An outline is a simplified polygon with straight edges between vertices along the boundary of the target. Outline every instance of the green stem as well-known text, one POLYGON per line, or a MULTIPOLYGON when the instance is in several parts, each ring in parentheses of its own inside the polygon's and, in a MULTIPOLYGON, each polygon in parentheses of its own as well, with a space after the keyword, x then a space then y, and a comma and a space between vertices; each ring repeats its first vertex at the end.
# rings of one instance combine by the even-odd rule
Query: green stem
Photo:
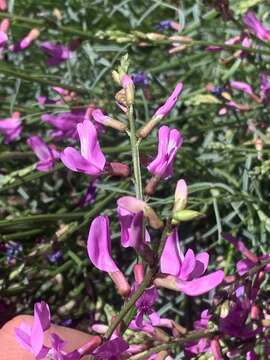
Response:
POLYGON ((128 116, 130 128, 130 138, 132 157, 133 165, 133 169, 135 181, 136 197, 139 199, 143 199, 143 196, 142 183, 140 166, 139 149, 139 144, 137 141, 135 124, 134 117, 133 109, 133 105, 130 105, 128 109, 128 116))

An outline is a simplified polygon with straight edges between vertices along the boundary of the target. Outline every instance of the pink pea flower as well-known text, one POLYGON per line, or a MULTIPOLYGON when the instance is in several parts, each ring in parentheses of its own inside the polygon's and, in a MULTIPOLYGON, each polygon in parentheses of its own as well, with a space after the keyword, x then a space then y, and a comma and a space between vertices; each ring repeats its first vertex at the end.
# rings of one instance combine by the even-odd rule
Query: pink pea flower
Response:
POLYGON ((83 123, 77 124, 77 130, 79 135, 81 147, 81 152, 72 147, 65 148, 61 155, 61 159, 65 166, 71 170, 77 172, 81 172, 90 175, 95 176, 99 175, 103 172, 105 165, 106 161, 105 157, 100 148, 97 136, 97 132, 95 126, 88 120, 84 120, 83 123))
POLYGON ((0 48, 1 48, 5 47, 8 41, 8 37, 7 32, 9 28, 10 24, 10 23, 9 19, 3 19, 0 25, 0 48))
POLYGON ((39 37, 40 33, 39 29, 35 28, 34 28, 27 34, 28 35, 13 45, 10 46, 10 50, 13 52, 17 53, 25 50, 26 49, 39 37))
POLYGON ((147 233, 147 229, 144 234, 142 233, 143 229, 143 219, 144 215, 143 210, 136 212, 131 211, 126 208, 126 197, 122 197, 117 200, 117 210, 121 226, 121 245, 124 247, 132 247, 136 249, 143 247, 143 244, 150 241, 150 237, 148 231, 147 233))
POLYGON ((243 17, 243 21, 250 31, 253 32, 256 37, 263 41, 265 41, 270 42, 270 29, 264 26, 258 19, 256 15, 253 11, 248 11, 243 17))
POLYGON ((0 11, 6 11, 7 9, 7 1, 5 0, 0 0, 0 11))
POLYGON ((22 130, 21 121, 19 112, 14 112, 11 117, 3 120, 0 120, 0 134, 3 134, 4 138, 4 143, 7 144, 19 138, 22 130))
POLYGON ((162 274, 168 274, 173 276, 162 277, 155 280, 155 284, 158 286, 163 286, 171 288, 175 290, 179 290, 190 296, 195 296, 203 294, 218 286, 224 280, 224 271, 219 270, 203 276, 207 269, 209 260, 209 256, 207 252, 202 252, 196 255, 194 253, 190 248, 185 255, 178 249, 178 242, 179 242, 177 230, 175 228, 171 234, 167 239, 165 247, 161 257, 160 264, 162 274))
POLYGON ((50 124, 56 129, 52 131, 51 135, 53 139, 58 140, 70 138, 73 139, 78 137, 77 126, 80 123, 84 121, 85 117, 85 111, 79 110, 73 110, 70 112, 65 112, 57 114, 45 114, 41 116, 41 120, 46 122, 50 124))
POLYGON ((40 46, 43 51, 48 57, 48 58, 47 62, 48 66, 56 66, 66 61, 71 58, 72 54, 72 53, 69 47, 62 45, 58 44, 54 44, 48 41, 43 43, 40 46))
POLYGON ((162 126, 159 130, 158 136, 159 140, 158 147, 158 153, 156 157, 147 167, 150 173, 164 179, 170 178, 173 174, 173 162, 176 156, 178 149, 182 146, 183 140, 182 134, 176 129, 171 129, 167 126, 162 126))
POLYGON ((91 261, 96 268, 102 271, 108 272, 112 279, 116 285, 119 293, 124 296, 128 295, 130 291, 130 287, 123 273, 119 269, 112 258, 111 249, 111 240, 109 230, 109 220, 107 216, 97 216, 92 222, 90 228, 88 237, 87 246, 88 255, 91 261))
POLYGON ((179 96, 182 91, 183 87, 183 83, 182 82, 178 82, 173 92, 172 93, 163 105, 157 109, 153 116, 161 119, 168 115, 170 112, 174 107, 175 106, 179 96))
POLYGON ((47 145, 39 136, 33 136, 29 138, 28 137, 27 143, 32 149, 33 151, 39 159, 40 160, 37 165, 37 170, 41 171, 42 172, 47 172, 51 170, 54 166, 57 159, 59 159, 60 155, 58 151, 51 145, 47 145))
MULTIPOLYGON (((143 201, 131 196, 125 196, 118 199, 117 203, 118 207, 118 213, 120 216, 127 216, 127 218, 123 219, 123 232, 122 234, 124 247, 129 247, 128 243, 132 240, 130 238, 131 236, 130 227, 133 220, 134 215, 140 212, 143 212, 151 227, 155 229, 161 229, 163 226, 163 222, 159 218, 155 212, 148 204, 143 201)), ((150 240, 147 234, 145 236, 145 240, 148 241, 150 240)))
MULTIPOLYGON (((153 326, 158 326, 160 323, 160 317, 159 315, 153 308, 158 298, 158 292, 155 286, 153 286, 145 290, 141 297, 138 299, 136 303, 137 313, 135 320, 136 325, 140 328, 142 328, 144 324, 143 321, 145 315, 149 318, 150 322, 153 326)), ((134 292, 138 287, 137 283, 134 288, 134 292)))
POLYGON ((23 348, 27 350, 31 351, 37 360, 44 358, 48 354, 49 348, 43 345, 44 343, 44 333, 50 326, 50 313, 49 306, 45 302, 35 303, 34 310, 34 321, 32 326, 30 326, 24 322, 20 325, 20 327, 15 329, 16 338, 23 348))

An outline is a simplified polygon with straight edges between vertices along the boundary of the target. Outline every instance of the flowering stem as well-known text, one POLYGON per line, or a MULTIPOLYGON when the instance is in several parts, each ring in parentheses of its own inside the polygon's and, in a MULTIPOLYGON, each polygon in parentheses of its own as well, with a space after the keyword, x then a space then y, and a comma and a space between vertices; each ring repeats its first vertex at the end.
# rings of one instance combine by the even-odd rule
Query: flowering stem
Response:
POLYGON ((132 158, 133 163, 133 167, 135 182, 136 196, 138 199, 142 199, 143 197, 142 183, 141 176, 140 164, 139 153, 139 142, 137 141, 135 125, 134 116, 133 105, 130 105, 128 109, 128 116, 130 128, 130 134, 129 132, 131 146, 132 158))
MULTIPOLYGON (((158 270, 159 266, 159 260, 155 261, 155 262, 153 267, 149 267, 148 271, 147 271, 143 281, 138 288, 133 294, 130 298, 128 302, 124 305, 118 315, 115 319, 111 324, 105 336, 106 339, 109 339, 112 335, 114 331, 118 326, 124 318, 133 308, 136 302, 140 297, 143 293, 146 288, 151 284, 154 277, 158 270)), ((162 233, 160 244, 158 251, 158 259, 159 259, 163 250, 168 233, 170 230, 170 225, 168 221, 162 233)), ((129 324, 127 321, 123 330, 125 331, 129 324)), ((130 322, 133 319, 129 317, 128 321, 130 322)))
POLYGON ((158 353, 164 350, 171 349, 175 347, 176 346, 183 345, 190 342, 199 340, 203 338, 209 338, 214 336, 217 335, 217 331, 195 331, 183 337, 175 339, 175 338, 171 340, 168 343, 156 346, 148 350, 142 352, 138 354, 128 357, 128 359, 133 360, 142 360, 147 359, 151 356, 150 355, 154 353, 158 353))

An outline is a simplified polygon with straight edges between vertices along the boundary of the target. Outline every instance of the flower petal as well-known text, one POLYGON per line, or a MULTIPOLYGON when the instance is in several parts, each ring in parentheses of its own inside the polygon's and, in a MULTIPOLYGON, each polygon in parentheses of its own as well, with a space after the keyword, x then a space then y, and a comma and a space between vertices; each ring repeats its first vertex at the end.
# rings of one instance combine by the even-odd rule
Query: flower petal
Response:
POLYGON ((82 172, 89 175, 96 175, 100 174, 100 169, 96 168, 94 165, 89 163, 89 161, 82 157, 80 153, 75 149, 71 147, 66 147, 60 156, 62 161, 66 167, 67 167, 73 171, 78 172, 82 172))
POLYGON ((115 272, 119 270, 112 258, 111 253, 111 241, 109 231, 109 220, 107 216, 98 216, 92 221, 89 232, 87 245, 87 249, 89 257, 91 261, 95 267, 102 271, 111 272, 115 272))
POLYGON ((179 289, 179 290, 186 294, 190 296, 195 296, 203 294, 208 292, 219 285, 223 280, 224 278, 224 272, 221 270, 219 270, 214 272, 196 279, 189 281, 183 281, 179 279, 178 278, 177 285, 179 289))
POLYGON ((172 233, 167 238, 165 246, 160 259, 160 265, 161 271, 162 273, 177 276, 180 274, 181 268, 181 260, 179 252, 177 246, 178 240, 179 242, 178 236, 177 229, 174 229, 172 233))
POLYGON ((188 250, 185 255, 182 264, 179 276, 181 280, 187 280, 189 279, 191 274, 194 270, 195 269, 196 261, 195 255, 192 249, 188 249, 188 250))

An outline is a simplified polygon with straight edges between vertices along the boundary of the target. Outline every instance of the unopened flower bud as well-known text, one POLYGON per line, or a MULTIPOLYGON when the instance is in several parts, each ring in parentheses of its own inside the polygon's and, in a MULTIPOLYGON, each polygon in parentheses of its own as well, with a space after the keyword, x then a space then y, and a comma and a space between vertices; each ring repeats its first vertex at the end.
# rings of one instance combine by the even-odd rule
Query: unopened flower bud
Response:
POLYGON ((131 289, 129 284, 126 278, 122 272, 121 271, 118 271, 114 272, 110 272, 109 274, 116 287, 119 294, 124 297, 128 297, 131 289))
POLYGON ((161 179, 161 177, 156 175, 152 177, 148 182, 145 188, 145 190, 144 190, 147 195, 152 195, 154 194, 159 183, 161 179))
POLYGON ((139 284, 141 284, 144 278, 144 265, 140 263, 136 264, 135 263, 133 270, 134 275, 136 283, 139 284))
POLYGON ((112 73, 112 77, 116 84, 121 85, 121 79, 119 73, 117 71, 113 70, 112 73))
POLYGON ((203 214, 197 211, 191 210, 185 209, 187 210, 182 210, 175 213, 173 213, 173 215, 172 224, 175 225, 181 222, 191 221, 192 220, 202 216, 203 214))
POLYGON ((122 84, 124 91, 125 89, 126 101, 129 106, 130 105, 134 104, 134 84, 131 77, 129 75, 125 74, 121 79, 121 86, 122 84))
POLYGON ((257 306, 259 305, 253 304, 251 308, 251 319, 255 320, 259 320, 260 316, 260 308, 257 306))
POLYGON ((178 211, 184 210, 187 204, 188 196, 188 190, 187 185, 184 179, 180 179, 177 183, 175 192, 174 205, 173 209, 173 213, 180 212, 178 211))
POLYGON ((32 42, 38 38, 40 34, 40 30, 36 28, 33 28, 29 33, 21 42, 21 48, 23 49, 29 46, 32 42))
POLYGON ((110 174, 110 175, 118 177, 127 177, 131 174, 130 173, 129 165, 118 162, 110 162, 108 166, 108 170, 110 174))
POLYGON ((146 33, 145 35, 148 40, 155 42, 159 42, 165 40, 166 40, 166 36, 162 34, 158 33, 146 33))
POLYGON ((214 360, 222 360, 223 358, 222 353, 218 339, 215 338, 211 340, 210 345, 213 356, 214 356, 214 360))
POLYGON ((0 32, 2 32, 6 33, 8 30, 10 26, 10 20, 6 18, 4 19, 3 19, 0 25, 0 32))
POLYGON ((0 0, 0 11, 4 11, 7 10, 7 1, 5 0, 0 0))
POLYGON ((124 131, 127 129, 127 125, 118 120, 111 118, 111 117, 104 114, 103 113, 100 109, 96 109, 92 111, 92 115, 95 121, 102 124, 102 125, 110 127, 115 129, 119 131, 124 131))

